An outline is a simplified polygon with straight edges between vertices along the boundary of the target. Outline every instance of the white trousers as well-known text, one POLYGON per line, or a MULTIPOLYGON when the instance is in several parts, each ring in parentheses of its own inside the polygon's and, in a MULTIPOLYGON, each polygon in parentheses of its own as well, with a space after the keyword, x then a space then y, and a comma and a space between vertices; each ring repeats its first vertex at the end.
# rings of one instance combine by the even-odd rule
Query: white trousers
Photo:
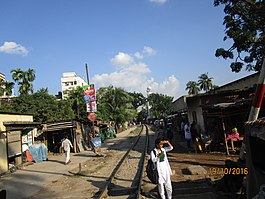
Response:
POLYGON ((65 151, 66 159, 65 158, 65 163, 68 163, 70 160, 70 149, 69 151, 65 151))
POLYGON ((161 197, 161 199, 166 199, 165 194, 165 190, 163 189, 166 189, 167 197, 169 199, 173 198, 172 197, 172 186, 170 178, 166 180, 165 183, 159 183, 158 186, 158 190, 161 197))

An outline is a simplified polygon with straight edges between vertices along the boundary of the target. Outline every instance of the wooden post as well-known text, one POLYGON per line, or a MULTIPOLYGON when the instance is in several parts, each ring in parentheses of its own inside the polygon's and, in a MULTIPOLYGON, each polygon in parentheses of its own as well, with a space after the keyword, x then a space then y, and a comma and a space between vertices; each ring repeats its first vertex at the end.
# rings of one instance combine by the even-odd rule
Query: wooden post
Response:
POLYGON ((81 168, 81 163, 79 163, 79 173, 81 172, 82 166, 81 168))
POLYGON ((226 138, 226 134, 225 130, 226 132, 224 121, 222 116, 222 123, 224 135, 226 148, 227 154, 228 155, 230 155, 228 147, 228 144, 226 140, 227 136, 226 138))

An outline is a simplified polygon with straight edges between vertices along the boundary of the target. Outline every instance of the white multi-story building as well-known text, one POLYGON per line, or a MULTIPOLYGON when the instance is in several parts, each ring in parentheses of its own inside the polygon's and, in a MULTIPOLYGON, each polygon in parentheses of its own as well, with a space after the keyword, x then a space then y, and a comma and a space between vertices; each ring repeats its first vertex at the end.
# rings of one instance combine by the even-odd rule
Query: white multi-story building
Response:
MULTIPOLYGON (((5 81, 5 75, 4 74, 0 72, 0 80, 3 80, 5 83, 6 79, 5 81)), ((0 96, 1 98, 6 97, 4 92, 3 96, 0 96)), ((1 84, 0 86, 2 86, 1 84)))
POLYGON ((86 82, 74 72, 64 72, 61 78, 61 85, 62 95, 62 99, 66 99, 69 95, 69 90, 73 90, 77 88, 78 86, 83 87, 81 86, 87 85, 87 82, 86 82))
POLYGON ((6 80, 5 79, 5 75, 4 74, 0 72, 0 79, 6 80))

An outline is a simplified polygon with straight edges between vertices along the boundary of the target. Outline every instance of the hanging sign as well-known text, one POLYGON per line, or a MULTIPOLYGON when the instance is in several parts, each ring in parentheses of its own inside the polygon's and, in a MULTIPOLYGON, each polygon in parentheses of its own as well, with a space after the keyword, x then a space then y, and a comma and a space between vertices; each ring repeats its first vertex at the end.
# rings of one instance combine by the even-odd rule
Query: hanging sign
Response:
POLYGON ((87 112, 96 112, 97 110, 97 105, 96 101, 92 101, 87 103, 86 102, 87 112))
POLYGON ((95 89, 94 84, 89 84, 91 85, 86 85, 82 87, 83 91, 83 92, 84 101, 87 103, 91 101, 95 101, 96 99, 96 93, 95 89))
POLYGON ((92 112, 90 114, 89 112, 88 119, 93 122, 96 120, 96 114, 92 112))

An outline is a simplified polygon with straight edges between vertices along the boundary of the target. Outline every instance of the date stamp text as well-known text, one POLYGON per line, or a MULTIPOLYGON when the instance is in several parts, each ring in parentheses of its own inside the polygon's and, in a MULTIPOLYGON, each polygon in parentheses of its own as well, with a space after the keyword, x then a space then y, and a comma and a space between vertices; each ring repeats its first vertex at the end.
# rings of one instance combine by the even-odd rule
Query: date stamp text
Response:
POLYGON ((247 175, 248 173, 248 168, 243 168, 239 167, 231 168, 224 167, 224 168, 213 167, 212 169, 211 167, 209 171, 211 175, 217 175, 215 174, 220 175, 247 175))

